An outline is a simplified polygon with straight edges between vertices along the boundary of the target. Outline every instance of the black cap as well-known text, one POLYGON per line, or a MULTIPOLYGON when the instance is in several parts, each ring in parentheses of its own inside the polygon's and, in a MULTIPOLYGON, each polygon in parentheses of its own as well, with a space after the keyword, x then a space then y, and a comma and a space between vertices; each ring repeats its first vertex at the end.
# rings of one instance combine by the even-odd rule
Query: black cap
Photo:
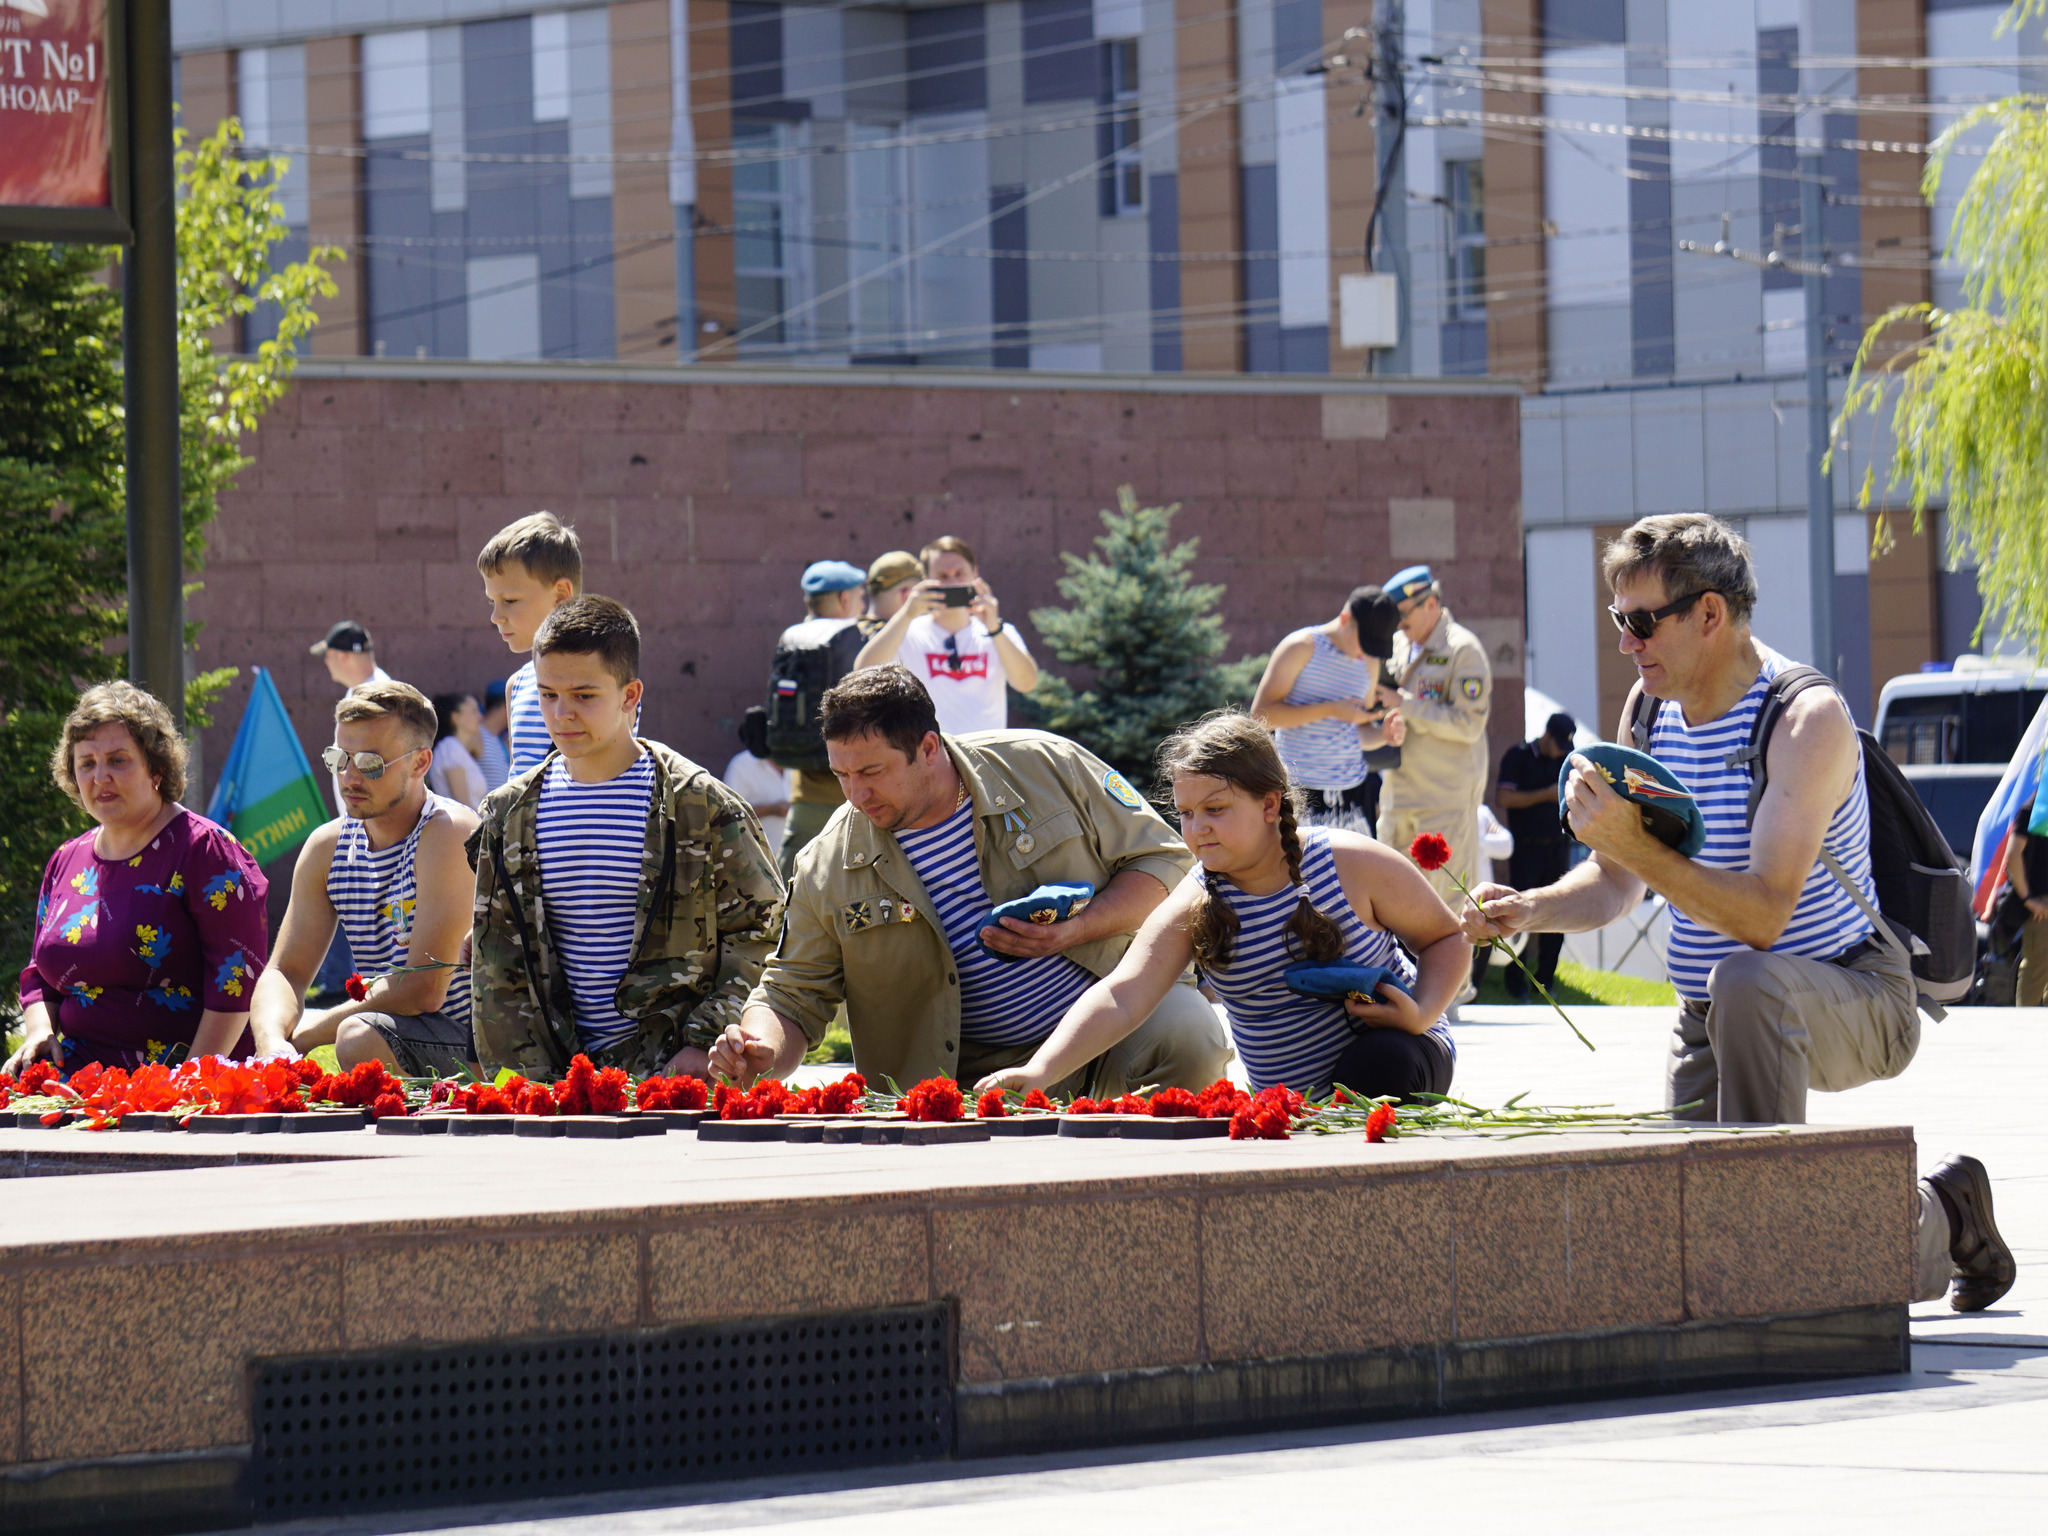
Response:
POLYGON ((1568 713, 1558 712, 1551 715, 1546 723, 1544 734, 1561 747, 1567 750, 1571 748, 1577 729, 1576 721, 1568 713))
POLYGON ((1376 586, 1363 586, 1354 590, 1346 603, 1357 631, 1358 644, 1365 655, 1385 661, 1393 655, 1393 637, 1401 618, 1398 601, 1376 586))
POLYGON ((330 651, 349 653, 371 652, 374 648, 370 635, 364 627, 354 621, 342 620, 332 625, 324 640, 315 643, 309 649, 311 654, 322 655, 330 651))

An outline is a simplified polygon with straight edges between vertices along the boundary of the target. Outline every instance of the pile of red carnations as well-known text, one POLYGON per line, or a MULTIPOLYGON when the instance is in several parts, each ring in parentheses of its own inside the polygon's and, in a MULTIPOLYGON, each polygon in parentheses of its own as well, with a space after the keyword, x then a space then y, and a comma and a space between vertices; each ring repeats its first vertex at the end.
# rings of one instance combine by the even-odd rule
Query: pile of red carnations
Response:
MULTIPOLYGON (((1014 1114, 1009 1105, 1009 1095, 1003 1091, 992 1089, 982 1094, 976 1101, 976 1116, 983 1119, 1004 1118, 1014 1114)), ((1020 1109, 1027 1113, 1056 1113, 1059 1107, 1041 1090, 1033 1089, 1022 1096, 1020 1109)))
POLYGON ((761 1120, 783 1115, 852 1115, 869 1107, 866 1079, 857 1071, 827 1085, 793 1090, 777 1079, 766 1079, 743 1091, 729 1084, 718 1084, 710 1100, 721 1120, 761 1120))

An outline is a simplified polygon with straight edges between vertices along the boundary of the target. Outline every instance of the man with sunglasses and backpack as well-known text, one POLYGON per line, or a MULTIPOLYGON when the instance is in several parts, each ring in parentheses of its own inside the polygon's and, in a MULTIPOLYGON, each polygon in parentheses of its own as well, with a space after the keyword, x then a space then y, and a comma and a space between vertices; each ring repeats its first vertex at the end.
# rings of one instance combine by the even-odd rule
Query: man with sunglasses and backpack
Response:
POLYGON ((386 679, 358 684, 336 704, 334 743, 321 754, 342 802, 343 816, 314 830, 296 862, 290 900, 271 958, 252 995, 250 1020, 258 1055, 271 1054, 286 1042, 301 1052, 332 1043, 344 1069, 374 1058, 402 1076, 442 1075, 473 1062, 468 967, 443 968, 441 962, 457 962, 470 928, 474 882, 463 847, 479 820, 466 806, 427 789, 437 717, 427 697, 408 685, 386 679), (302 1000, 338 926, 346 937, 358 974, 378 978, 336 1006, 306 1012, 302 1000))
MULTIPOLYGON (((1529 892, 1479 886, 1483 912, 1466 912, 1466 935, 1476 941, 1513 930, 1591 932, 1633 910, 1647 887, 1666 897, 1673 917, 1667 962, 1681 1005, 1669 1063, 1668 1102, 1684 1118, 1728 1122, 1804 1124, 1808 1088, 1836 1092, 1902 1073, 1920 1044, 1919 985, 1895 924, 1879 927, 1872 871, 1871 799, 1859 739, 1847 708, 1830 685, 1785 690, 1781 713, 1752 754, 1752 735, 1790 661, 1753 638, 1749 624, 1758 591, 1748 544, 1718 518, 1695 513, 1642 518, 1608 546, 1602 561, 1622 650, 1638 671, 1616 738, 1636 741, 1685 786, 1705 823, 1706 844, 1689 858, 1648 831, 1641 810, 1584 757, 1573 753, 1562 801, 1572 831, 1593 855, 1553 884, 1529 892)), ((2015 1261, 1994 1223, 1989 1178, 1976 1158, 1953 1157, 1920 1182, 1916 1298, 1927 1302, 1947 1291, 1956 1311, 1987 1308, 2013 1285, 2015 1261)))

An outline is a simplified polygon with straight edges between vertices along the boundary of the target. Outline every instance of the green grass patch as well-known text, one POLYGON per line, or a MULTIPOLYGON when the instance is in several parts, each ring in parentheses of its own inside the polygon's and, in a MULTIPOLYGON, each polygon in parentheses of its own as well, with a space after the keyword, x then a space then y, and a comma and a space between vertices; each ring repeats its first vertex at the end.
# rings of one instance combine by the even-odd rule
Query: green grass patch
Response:
POLYGON ((841 1016, 830 1025, 822 1042, 803 1058, 804 1064, 819 1065, 844 1064, 851 1065, 853 1058, 849 1029, 842 1012, 841 1016))
MULTIPOLYGON (((1667 981, 1655 982, 1621 973, 1597 970, 1561 960, 1552 995, 1562 1006, 1676 1006, 1675 988, 1667 981)), ((1512 1005, 1516 1001, 1507 994, 1504 973, 1513 967, 1495 953, 1477 1002, 1486 1005, 1512 1005)), ((1530 988, 1530 1002, 1540 1004, 1541 999, 1530 988)))

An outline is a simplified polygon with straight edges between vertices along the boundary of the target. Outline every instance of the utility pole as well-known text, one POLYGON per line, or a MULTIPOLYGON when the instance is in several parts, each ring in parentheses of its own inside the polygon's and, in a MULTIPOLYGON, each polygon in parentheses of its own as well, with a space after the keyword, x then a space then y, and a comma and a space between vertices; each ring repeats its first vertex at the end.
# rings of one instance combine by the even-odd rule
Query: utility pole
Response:
POLYGON ((1831 677, 1838 675, 1840 660, 1835 641, 1834 610, 1835 545, 1832 483, 1826 463, 1830 432, 1825 304, 1826 259, 1823 222, 1822 162, 1819 153, 1800 156, 1801 225, 1805 319, 1807 412, 1807 500, 1810 588, 1811 641, 1814 665, 1831 677))
POLYGON ((1407 110, 1404 58, 1405 0, 1375 0, 1375 69, 1379 102, 1376 129, 1376 176, 1377 245, 1372 260, 1373 270, 1394 275, 1398 308, 1398 338, 1395 345, 1376 354, 1375 371, 1404 376, 1412 372, 1411 316, 1412 294, 1407 228, 1407 187, 1405 171, 1405 133, 1407 110))
POLYGON ((134 240, 123 261, 123 368, 125 413, 130 680, 160 699, 182 730, 184 721, 185 656, 176 302, 176 253, 170 0, 128 0, 129 97, 127 121, 128 161, 134 240))

